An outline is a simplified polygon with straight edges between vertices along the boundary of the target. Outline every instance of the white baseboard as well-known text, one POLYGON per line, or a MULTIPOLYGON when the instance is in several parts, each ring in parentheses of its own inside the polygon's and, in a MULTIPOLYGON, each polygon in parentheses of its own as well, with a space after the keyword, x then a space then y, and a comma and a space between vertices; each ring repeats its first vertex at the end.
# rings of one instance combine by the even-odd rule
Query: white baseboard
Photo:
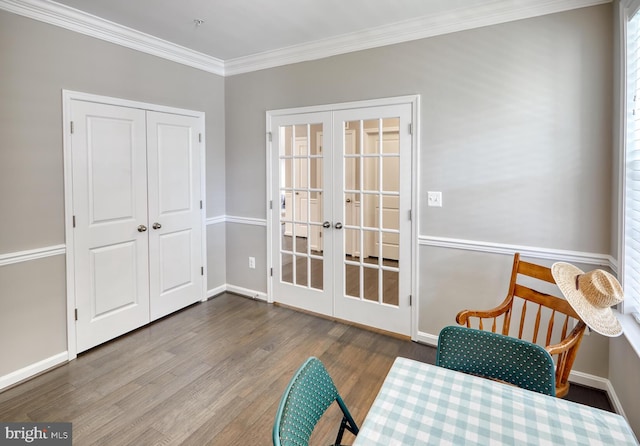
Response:
POLYGON ((432 335, 424 332, 418 331, 416 338, 414 340, 421 343, 435 347, 437 347, 438 340, 438 336, 436 335, 432 335))
POLYGON ((217 295, 224 292, 229 292, 237 294, 254 299, 263 301, 267 302, 267 295, 266 293, 250 289, 229 284, 224 284, 212 289, 207 291, 207 297, 209 298, 217 295))
POLYGON ((226 283, 215 288, 208 290, 206 296, 207 299, 218 295, 226 291, 227 289, 226 283))
POLYGON ((607 387, 606 391, 615 411, 626 419, 628 419, 623 409, 622 404, 617 395, 611 382, 607 379, 607 387))
POLYGON ((249 297, 253 299, 259 300, 267 302, 267 295, 266 293, 228 284, 226 286, 226 291, 249 297))
POLYGON ((33 364, 0 377, 0 392, 4 389, 27 379, 35 376, 51 368, 64 363, 68 361, 68 352, 65 351, 33 364))

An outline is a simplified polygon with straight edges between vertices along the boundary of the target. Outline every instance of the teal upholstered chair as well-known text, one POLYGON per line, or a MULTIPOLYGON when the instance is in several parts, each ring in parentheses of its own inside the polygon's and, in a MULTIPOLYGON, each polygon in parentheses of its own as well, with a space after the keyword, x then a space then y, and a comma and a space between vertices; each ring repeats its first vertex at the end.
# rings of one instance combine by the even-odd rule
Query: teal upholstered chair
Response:
POLYGON ((530 342, 496 333, 457 326, 449 326, 442 329, 439 336, 436 359, 436 365, 450 369, 497 380, 512 384, 522 388, 549 395, 555 396, 555 367, 552 357, 543 347, 530 342))
POLYGON ((336 446, 341 443, 345 429, 356 435, 359 430, 344 402, 340 396, 334 383, 321 361, 314 357, 310 357, 305 362, 295 373, 283 395, 277 412, 273 430, 273 446, 307 446, 312 433, 317 423, 328 408, 333 402, 337 402, 343 413, 343 418, 335 442, 336 446))

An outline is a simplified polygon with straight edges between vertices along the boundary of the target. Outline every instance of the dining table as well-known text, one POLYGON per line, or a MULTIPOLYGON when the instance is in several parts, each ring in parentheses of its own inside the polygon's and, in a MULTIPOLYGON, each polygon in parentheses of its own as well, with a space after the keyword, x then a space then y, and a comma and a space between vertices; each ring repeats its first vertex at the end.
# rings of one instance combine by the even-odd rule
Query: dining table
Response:
POLYGON ((618 414, 506 384, 398 356, 389 371, 362 425, 353 445, 371 446, 418 445, 480 445, 484 446, 505 445, 593 445, 603 446, 638 445, 635 435, 625 418, 618 414))

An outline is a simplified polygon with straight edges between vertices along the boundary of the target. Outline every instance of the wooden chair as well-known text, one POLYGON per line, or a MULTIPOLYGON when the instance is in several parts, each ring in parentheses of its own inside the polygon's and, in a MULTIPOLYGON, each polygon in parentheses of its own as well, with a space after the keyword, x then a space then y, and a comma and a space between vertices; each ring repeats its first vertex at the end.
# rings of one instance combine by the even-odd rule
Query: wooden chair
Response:
POLYGON ((555 376, 557 397, 564 397, 569 391, 569 375, 585 331, 586 325, 565 299, 538 291, 528 286, 531 282, 555 284, 550 268, 522 261, 518 253, 515 253, 508 294, 503 302, 495 308, 483 311, 471 310, 462 310, 456 317, 456 322, 469 328, 485 329, 485 321, 490 319, 490 331, 495 333, 499 328, 501 334, 516 337, 515 326, 512 334, 511 321, 519 319, 517 337, 535 343, 541 342, 554 359, 556 365, 555 376), (525 323, 532 326, 525 330, 525 323), (552 345, 552 339, 560 339, 552 345), (530 315, 535 311, 535 319, 530 315), (550 310, 543 311, 543 307, 550 310))

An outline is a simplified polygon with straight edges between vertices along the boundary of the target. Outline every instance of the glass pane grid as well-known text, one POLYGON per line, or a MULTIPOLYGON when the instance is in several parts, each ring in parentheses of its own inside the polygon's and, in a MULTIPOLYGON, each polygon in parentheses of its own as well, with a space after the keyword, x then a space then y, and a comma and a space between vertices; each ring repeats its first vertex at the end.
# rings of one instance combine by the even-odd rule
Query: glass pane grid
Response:
MULTIPOLYGON (((344 156, 343 209, 345 217, 345 245, 344 274, 350 273, 358 278, 361 283, 350 283, 346 295, 360 300, 387 306, 398 306, 398 282, 400 270, 397 257, 399 252, 397 241, 400 233, 399 224, 399 197, 400 158, 398 129, 400 122, 399 117, 353 121, 347 123, 347 128, 354 132, 356 140, 355 151, 345 147, 344 156), (350 256, 346 245, 354 245, 354 238, 357 239, 356 248, 349 248, 358 255, 350 256), (356 203, 356 196, 358 208, 347 203, 356 203)), ((347 278, 347 282, 355 280, 347 278)))
POLYGON ((321 147, 322 124, 300 124, 280 127, 280 186, 281 202, 280 222, 282 226, 282 234, 280 238, 281 281, 297 287, 322 289, 323 261, 322 252, 311 248, 310 238, 313 230, 317 232, 319 225, 312 223, 312 217, 317 220, 322 211, 315 208, 323 192, 321 171, 323 158, 321 147))

